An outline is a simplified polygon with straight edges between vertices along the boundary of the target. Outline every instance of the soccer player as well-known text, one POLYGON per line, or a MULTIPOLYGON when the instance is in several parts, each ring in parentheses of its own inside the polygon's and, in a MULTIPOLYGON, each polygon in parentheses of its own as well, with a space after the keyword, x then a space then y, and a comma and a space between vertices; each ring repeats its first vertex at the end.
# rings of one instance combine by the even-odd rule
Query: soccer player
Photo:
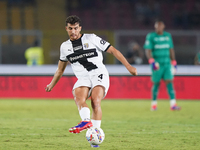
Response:
POLYGON ((79 133, 84 130, 93 126, 96 127, 100 127, 102 118, 101 101, 106 95, 109 87, 109 75, 107 70, 105 66, 102 62, 103 59, 102 52, 107 52, 115 56, 127 69, 132 75, 137 75, 137 70, 129 64, 123 55, 106 41, 94 34, 81 34, 81 21, 79 17, 75 16, 69 16, 66 20, 66 30, 68 34, 70 39, 62 43, 60 47, 60 59, 58 63, 58 67, 51 82, 45 88, 47 92, 50 92, 59 80, 61 77, 66 67, 68 62, 70 62, 74 73, 78 79, 74 86, 72 91, 76 105, 77 105, 81 119, 82 121, 77 125, 69 129, 69 132, 74 133, 79 133), (91 96, 92 116, 90 120, 90 110, 86 102, 86 101, 89 96, 91 96))
POLYGON ((196 65, 200 65, 200 50, 196 55, 194 61, 195 66, 196 65))
POLYGON ((173 47, 173 41, 170 33, 164 31, 165 25, 163 21, 161 20, 157 20, 154 25, 155 28, 155 32, 150 32, 152 33, 147 34, 146 39, 144 46, 144 47, 149 64, 151 64, 152 74, 151 78, 153 82, 152 93, 152 97, 151 110, 157 110, 157 99, 158 91, 161 79, 163 79, 166 85, 168 93, 170 97, 170 106, 171 110, 180 110, 180 107, 178 106, 177 105, 175 97, 175 93, 173 85, 173 79, 174 73, 173 71, 177 69, 177 63, 175 59, 175 53, 173 47))

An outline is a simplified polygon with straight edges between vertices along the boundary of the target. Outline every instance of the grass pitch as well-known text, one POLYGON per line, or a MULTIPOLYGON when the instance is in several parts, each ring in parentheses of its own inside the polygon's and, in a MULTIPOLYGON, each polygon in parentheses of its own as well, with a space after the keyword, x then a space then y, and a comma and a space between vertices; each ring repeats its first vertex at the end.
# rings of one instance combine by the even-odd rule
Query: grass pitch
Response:
MULTIPOLYGON (((105 133, 105 139, 98 149, 107 150, 186 150, 196 150, 200 149, 200 101, 183 101, 179 100, 178 104, 182 107, 182 111, 170 111, 168 100, 158 101, 158 110, 154 112, 150 111, 150 100, 132 100, 103 100, 102 105, 103 117, 101 126, 105 133)), ((90 146, 85 137, 86 130, 79 134, 73 134, 68 132, 69 128, 79 123, 80 119, 74 100, 21 100, 17 99, 13 100, 5 99, 7 100, 0 100, 0 150, 85 150, 91 149, 90 146)), ((87 100, 88 104, 90 105, 90 100, 87 100)))

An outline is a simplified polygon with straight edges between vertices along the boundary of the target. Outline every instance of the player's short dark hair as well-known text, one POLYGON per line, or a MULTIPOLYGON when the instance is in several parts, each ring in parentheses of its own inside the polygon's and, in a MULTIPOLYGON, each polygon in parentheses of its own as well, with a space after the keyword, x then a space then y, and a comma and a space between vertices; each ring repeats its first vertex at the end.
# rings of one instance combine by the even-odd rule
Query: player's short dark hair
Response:
POLYGON ((73 25, 77 23, 81 26, 81 20, 78 16, 74 15, 67 17, 66 21, 66 25, 67 27, 68 23, 73 25))
POLYGON ((155 24, 157 22, 163 22, 164 24, 164 20, 160 18, 158 18, 155 20, 155 24))

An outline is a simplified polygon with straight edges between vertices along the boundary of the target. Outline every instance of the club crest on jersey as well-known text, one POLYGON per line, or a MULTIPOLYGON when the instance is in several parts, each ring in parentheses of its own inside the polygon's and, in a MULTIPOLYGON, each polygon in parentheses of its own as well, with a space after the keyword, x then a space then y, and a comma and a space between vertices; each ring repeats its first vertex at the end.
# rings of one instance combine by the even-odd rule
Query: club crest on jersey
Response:
POLYGON ((86 42, 84 45, 84 48, 88 48, 89 46, 88 42, 87 44, 86 42))
POLYGON ((166 36, 165 39, 166 37, 166 41, 169 41, 169 37, 166 36))

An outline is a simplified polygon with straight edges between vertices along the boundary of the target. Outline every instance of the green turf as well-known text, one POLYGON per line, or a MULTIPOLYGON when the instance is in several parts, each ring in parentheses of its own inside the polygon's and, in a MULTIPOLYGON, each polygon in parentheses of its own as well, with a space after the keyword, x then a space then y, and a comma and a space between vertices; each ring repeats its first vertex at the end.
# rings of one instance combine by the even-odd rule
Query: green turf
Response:
MULTIPOLYGON (((101 144, 99 149, 106 150, 164 150, 196 150, 200 149, 200 101, 178 101, 178 104, 182 107, 182 111, 172 112, 169 108, 169 101, 158 101, 158 110, 154 112, 150 112, 150 101, 144 100, 137 101, 125 100, 103 100, 102 103, 103 117, 101 126, 105 133, 105 141, 101 144)), ((76 105, 73 100, 11 100, 7 99, 5 100, 0 100, 0 150, 82 150, 91 149, 90 146, 85 137, 85 131, 79 134, 73 134, 68 132, 68 128, 77 124, 80 120, 76 105)))

